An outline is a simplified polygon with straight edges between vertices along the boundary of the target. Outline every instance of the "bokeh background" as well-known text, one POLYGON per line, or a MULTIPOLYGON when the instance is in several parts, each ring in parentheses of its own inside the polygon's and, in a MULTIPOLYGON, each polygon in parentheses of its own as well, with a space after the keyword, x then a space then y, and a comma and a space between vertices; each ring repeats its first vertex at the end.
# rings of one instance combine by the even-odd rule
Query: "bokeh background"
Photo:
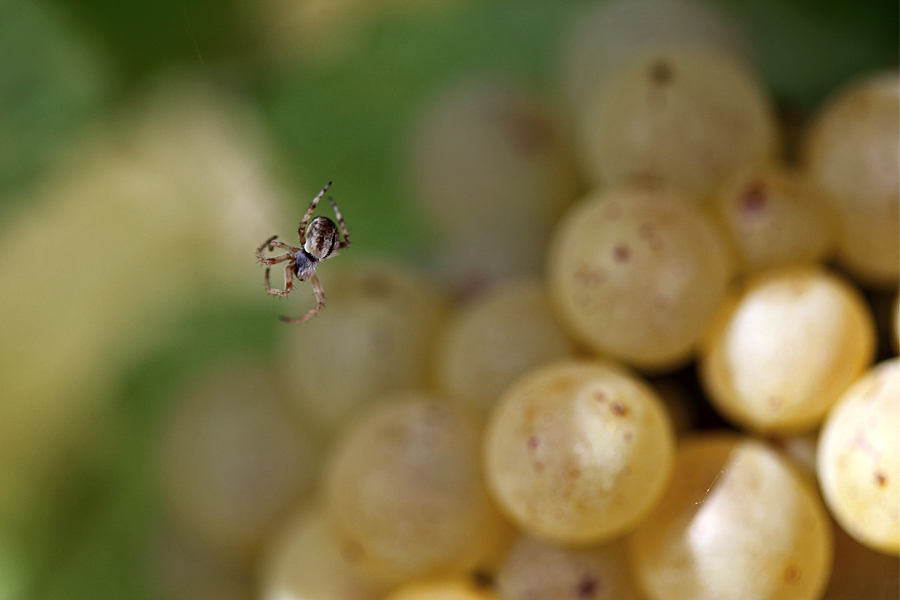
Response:
MULTIPOLYGON (((263 363, 273 358, 284 328, 276 315, 302 310, 304 299, 277 301, 263 293, 253 249, 273 232, 288 240, 310 198, 329 179, 353 235, 352 260, 383 254, 418 265, 427 262, 430 228, 411 212, 403 180, 402 150, 410 119, 425 96, 451 78, 470 73, 495 74, 533 89, 552 105, 559 95, 560 44, 588 2, 563 0, 163 0, 140 3, 105 0, 0 0, 0 599, 163 598, 147 563, 164 517, 154 466, 160 423, 184 386, 213 367, 244 356, 263 363)), ((721 0, 752 39, 756 68, 775 98, 788 133, 807 118, 827 94, 858 73, 897 65, 900 16, 896 0, 721 0)))

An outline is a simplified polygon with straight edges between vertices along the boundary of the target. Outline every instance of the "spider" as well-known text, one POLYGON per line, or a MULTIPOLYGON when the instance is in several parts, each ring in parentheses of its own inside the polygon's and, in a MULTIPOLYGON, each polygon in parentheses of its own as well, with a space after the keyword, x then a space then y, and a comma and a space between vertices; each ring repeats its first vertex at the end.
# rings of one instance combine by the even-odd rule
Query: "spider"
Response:
POLYGON ((283 322, 305 322, 325 306, 325 293, 315 272, 319 262, 335 255, 338 250, 348 247, 350 243, 349 236, 345 223, 336 203, 331 197, 327 198, 334 211, 344 239, 340 239, 337 226, 330 218, 319 216, 309 222, 316 207, 325 194, 332 182, 328 182, 312 201, 301 222, 298 230, 301 246, 297 248, 276 240, 277 235, 266 240, 256 251, 259 261, 267 266, 265 274, 265 285, 267 293, 286 297, 293 289, 293 277, 300 281, 310 281, 317 299, 317 305, 301 317, 280 317, 283 322), (270 287, 270 273, 271 265, 286 262, 284 273, 284 290, 270 287), (267 259, 262 252, 266 249, 271 252, 277 247, 288 251, 267 259))

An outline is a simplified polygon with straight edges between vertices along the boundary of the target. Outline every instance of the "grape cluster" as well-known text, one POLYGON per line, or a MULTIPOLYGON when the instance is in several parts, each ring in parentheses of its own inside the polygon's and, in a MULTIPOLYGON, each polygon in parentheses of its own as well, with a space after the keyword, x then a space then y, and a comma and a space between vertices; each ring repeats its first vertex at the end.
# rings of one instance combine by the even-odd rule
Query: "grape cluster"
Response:
MULTIPOLYGON (((897 359, 876 352, 880 326, 865 295, 898 289, 899 83, 896 73, 865 77, 837 93, 810 122, 790 164, 772 101, 752 70, 731 22, 712 10, 674 0, 661 4, 668 35, 652 35, 661 18, 642 0, 596 12, 574 31, 562 69, 566 101, 553 112, 519 88, 479 78, 455 82, 430 99, 412 128, 405 172, 413 205, 436 231, 432 279, 405 267, 376 262, 351 264, 323 273, 329 308, 309 323, 286 331, 274 369, 232 370, 199 387, 166 432, 164 479, 176 517, 245 562, 259 555, 258 595, 265 600, 737 600, 895 598, 900 544, 900 383, 897 359), (204 464, 198 447, 228 447, 229 464, 204 464)), ((899 305, 894 303, 895 348, 899 305)))

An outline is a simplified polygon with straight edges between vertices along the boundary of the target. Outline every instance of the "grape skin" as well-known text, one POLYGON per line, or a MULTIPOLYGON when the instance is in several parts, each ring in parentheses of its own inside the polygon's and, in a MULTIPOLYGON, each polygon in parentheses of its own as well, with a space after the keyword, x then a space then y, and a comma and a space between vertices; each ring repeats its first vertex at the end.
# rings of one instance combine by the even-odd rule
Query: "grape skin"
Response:
POLYGON ((688 361, 701 334, 724 297, 731 270, 726 247, 721 236, 709 219, 679 195, 659 187, 628 187, 592 194, 569 211, 557 226, 548 257, 549 290, 558 314, 573 335, 597 352, 648 370, 670 370, 688 361))
POLYGON ((810 178, 827 193, 826 198, 837 216, 839 225, 838 247, 839 259, 863 283, 880 286, 896 285, 900 271, 900 76, 894 71, 869 76, 851 83, 833 96, 822 108, 803 139, 803 161, 810 178))
POLYGON ((686 438, 680 445, 672 481, 662 501, 629 538, 629 551, 636 576, 650 600, 815 600, 820 597, 830 573, 833 547, 831 527, 827 514, 811 484, 799 474, 787 460, 761 442, 731 434, 712 433, 686 438))
POLYGON ((481 432, 474 419, 466 412, 425 393, 407 392, 384 398, 346 433, 339 442, 325 472, 324 496, 330 520, 358 567, 385 582, 395 583, 417 577, 460 573, 490 559, 499 549, 508 534, 507 526, 487 496, 480 468, 481 432))
POLYGON ((539 364, 574 354, 573 346, 553 317, 545 291, 536 281, 508 281, 500 284, 475 301, 460 308, 450 320, 438 348, 437 366, 439 387, 449 397, 481 413, 486 413, 496 402, 503 390, 514 380, 539 364))
POLYGON ((846 392, 832 409, 823 427, 819 442, 817 470, 823 495, 833 515, 845 530, 866 546, 881 552, 894 555, 900 554, 900 499, 900 374, 900 359, 894 358, 881 363, 862 377, 846 392))
POLYGON ((498 590, 505 600, 580 600, 587 598, 594 600, 639 600, 636 585, 631 576, 624 545, 621 540, 599 546, 581 549, 564 548, 549 544, 531 536, 523 534, 510 549, 499 568, 496 577, 498 590))
POLYGON ((489 488, 499 505, 522 530, 549 542, 580 545, 595 544, 610 539, 636 525, 658 500, 669 476, 674 448, 674 433, 667 413, 650 387, 624 369, 605 362, 568 360, 545 365, 517 381, 504 394, 489 421, 484 440, 485 470, 489 488))
POLYGON ((747 282, 744 290, 734 295, 724 304, 709 331, 699 357, 701 381, 714 407, 725 417, 737 425, 757 432, 786 435, 808 431, 816 427, 834 402, 871 361, 875 348, 874 324, 869 310, 859 292, 840 277, 816 267, 797 267, 765 272, 747 282))
POLYGON ((577 120, 582 162, 593 184, 606 186, 621 185, 639 178, 654 178, 680 191, 696 203, 706 202, 718 186, 740 168, 774 157, 778 146, 777 131, 771 102, 758 82, 739 64, 723 53, 680 48, 649 51, 624 67, 601 88, 577 120))

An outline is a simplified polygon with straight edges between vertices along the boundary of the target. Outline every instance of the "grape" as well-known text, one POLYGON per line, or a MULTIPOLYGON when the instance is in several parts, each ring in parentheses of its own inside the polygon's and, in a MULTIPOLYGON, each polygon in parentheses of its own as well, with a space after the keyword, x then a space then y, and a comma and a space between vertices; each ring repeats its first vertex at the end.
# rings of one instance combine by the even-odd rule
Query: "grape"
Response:
POLYGON ((176 406, 164 428, 160 457, 164 486, 169 505, 179 519, 213 545, 236 557, 249 558, 275 521, 289 505, 309 491, 318 466, 315 448, 299 428, 289 410, 281 402, 269 381, 273 378, 269 373, 246 365, 237 364, 228 366, 197 382, 184 401, 176 406))
POLYGON ((392 583, 419 576, 459 573, 478 566, 497 552, 507 533, 507 527, 487 496, 480 470, 481 431, 467 414, 426 394, 409 392, 387 398, 351 428, 339 443, 327 469, 324 494, 331 520, 356 564, 373 575, 392 583))
POLYGON ((769 163, 748 168, 729 180, 717 194, 714 200, 714 208, 736 250, 744 271, 757 271, 789 264, 814 262, 825 258, 832 250, 835 238, 831 216, 820 191, 800 173, 793 172, 780 165, 769 163))
POLYGON ((486 412, 496 401, 504 389, 515 379, 540 363, 572 354, 574 350, 571 343, 555 321, 544 291, 540 285, 531 280, 501 284, 476 301, 460 308, 448 325, 438 349, 437 376, 440 388, 449 397, 465 404, 480 412, 486 412))
POLYGON ((324 435, 328 435, 365 408, 367 404, 380 395, 396 390, 423 386, 427 381, 430 365, 429 361, 444 308, 444 300, 425 280, 411 271, 383 263, 369 263, 321 273, 320 277, 328 296, 327 306, 311 321, 287 330, 283 344, 281 370, 284 383, 293 393, 292 398, 300 411, 324 435))
POLYGON ((710 222, 696 209, 676 194, 654 187, 616 188, 590 196, 568 212, 558 226, 551 245, 548 261, 549 289, 559 316, 575 336, 596 351, 645 369, 660 370, 674 367, 688 361, 698 339, 724 296, 730 270, 723 241, 710 222))
POLYGON ((740 426, 754 431, 783 435, 807 431, 816 427, 834 402, 872 360, 875 347, 873 319, 860 294, 840 277, 815 267, 797 267, 784 270, 766 272, 747 282, 743 291, 728 301, 710 331, 699 360, 701 380, 712 404, 725 417, 740 426))
POLYGON ((563 87, 570 105, 579 106, 591 98, 598 88, 623 65, 651 49, 678 47, 696 48, 716 52, 723 52, 738 60, 749 63, 752 54, 750 46, 742 27, 717 6, 709 3, 678 0, 625 0, 621 1, 592 4, 585 10, 578 11, 572 20, 574 25, 566 40, 561 68, 563 87))
POLYGON ((581 158, 593 183, 611 186, 646 177, 657 179, 682 191, 691 201, 705 201, 724 180, 743 167, 774 155, 777 144, 777 131, 770 102, 758 83, 725 54, 684 49, 650 51, 626 65, 597 92, 576 120, 579 127, 581 158))
POLYGON ((900 591, 900 563, 897 557, 886 555, 872 550, 856 541, 841 528, 835 526, 835 549, 834 566, 829 583, 822 600, 896 600, 900 591))
POLYGON ((342 546, 330 527, 322 510, 317 507, 305 509, 297 514, 285 525, 264 554, 260 580, 261 600, 381 600, 387 589, 374 580, 357 571, 349 558, 348 549, 342 546))
POLYGON ((440 581, 421 583, 411 583, 403 586, 387 596, 386 600, 502 600, 497 596, 488 590, 480 588, 470 582, 459 579, 451 579, 440 581))
POLYGON ((649 386, 623 369, 603 362, 566 360, 546 365, 521 378, 504 393, 488 424, 484 445, 487 483, 498 503, 522 530, 554 543, 587 545, 608 540, 636 525, 658 500, 668 479, 674 450, 674 433, 664 408, 649 386))
POLYGON ((654 600, 815 600, 820 597, 830 573, 833 543, 831 525, 814 489, 784 458, 761 442, 728 434, 706 434, 684 440, 679 449, 671 483, 663 499, 629 538, 629 550, 635 574, 648 596, 654 600))
POLYGON ((465 79, 457 81, 440 91, 418 118, 410 141, 408 177, 414 207, 435 231, 432 242, 437 246, 439 269, 458 283, 513 275, 538 274, 546 241, 555 219, 576 194, 576 179, 567 148, 546 110, 535 100, 513 86, 486 79, 465 79))
POLYGON ((829 413, 820 436, 817 460, 817 471, 826 503, 841 526, 861 543, 880 552, 896 555, 900 554, 900 500, 898 496, 900 488, 900 359, 894 358, 881 363, 862 377, 847 390, 829 413))
POLYGON ((588 549, 570 549, 554 546, 527 535, 522 535, 511 548, 501 565, 497 574, 497 588, 505 600, 638 600, 639 596, 630 573, 623 542, 619 541, 588 549))
POLYGON ((900 271, 900 82, 897 72, 875 75, 856 81, 835 95, 820 111, 804 140, 804 162, 812 180, 826 191, 839 223, 838 249, 841 262, 864 282, 881 285, 896 285, 900 271))

